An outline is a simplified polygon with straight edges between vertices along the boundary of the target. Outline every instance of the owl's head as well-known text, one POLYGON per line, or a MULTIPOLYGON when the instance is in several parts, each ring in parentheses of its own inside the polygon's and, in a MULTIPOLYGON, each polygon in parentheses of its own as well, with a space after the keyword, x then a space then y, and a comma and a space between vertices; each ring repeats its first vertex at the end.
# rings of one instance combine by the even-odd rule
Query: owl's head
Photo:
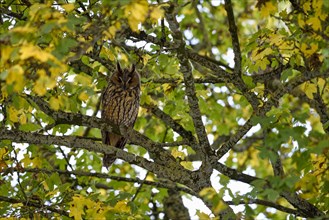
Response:
POLYGON ((135 89, 140 87, 140 78, 139 74, 135 71, 135 67, 134 63, 130 69, 127 68, 123 69, 122 69, 118 61, 117 64, 117 71, 111 76, 110 81, 115 85, 119 87, 124 90, 130 90, 135 89))

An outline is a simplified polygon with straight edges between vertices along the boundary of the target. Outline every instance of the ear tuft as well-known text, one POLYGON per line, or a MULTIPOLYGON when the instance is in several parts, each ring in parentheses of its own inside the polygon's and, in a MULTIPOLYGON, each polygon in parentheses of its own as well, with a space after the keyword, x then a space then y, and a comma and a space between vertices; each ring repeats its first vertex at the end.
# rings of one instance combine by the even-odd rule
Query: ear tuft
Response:
POLYGON ((132 64, 132 66, 130 72, 131 73, 133 73, 135 70, 135 64, 132 64))

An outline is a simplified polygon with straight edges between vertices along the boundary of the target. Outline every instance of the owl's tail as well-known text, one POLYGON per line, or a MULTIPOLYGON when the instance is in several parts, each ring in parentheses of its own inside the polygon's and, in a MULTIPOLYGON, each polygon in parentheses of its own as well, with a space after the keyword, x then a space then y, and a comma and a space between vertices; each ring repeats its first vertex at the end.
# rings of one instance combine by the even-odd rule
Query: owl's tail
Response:
POLYGON ((109 168, 113 163, 116 159, 116 157, 114 155, 110 154, 104 154, 103 161, 103 165, 104 167, 109 168))

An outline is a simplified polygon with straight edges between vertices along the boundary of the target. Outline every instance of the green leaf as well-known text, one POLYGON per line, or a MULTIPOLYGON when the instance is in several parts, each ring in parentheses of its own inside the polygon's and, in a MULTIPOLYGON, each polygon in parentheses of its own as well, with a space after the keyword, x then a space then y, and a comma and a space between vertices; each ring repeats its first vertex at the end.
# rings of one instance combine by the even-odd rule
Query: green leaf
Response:
POLYGON ((20 130, 28 132, 32 131, 36 131, 40 129, 41 127, 41 126, 37 124, 28 123, 26 124, 21 124, 20 126, 20 130))

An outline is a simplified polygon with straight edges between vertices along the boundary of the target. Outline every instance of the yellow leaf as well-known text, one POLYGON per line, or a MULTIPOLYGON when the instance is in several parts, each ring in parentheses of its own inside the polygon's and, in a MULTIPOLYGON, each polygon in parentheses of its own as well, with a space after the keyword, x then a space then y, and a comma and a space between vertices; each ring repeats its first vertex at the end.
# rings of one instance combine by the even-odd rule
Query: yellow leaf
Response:
POLYGON ((322 8, 323 4, 323 0, 312 0, 311 3, 312 1, 312 6, 316 12, 320 11, 322 8))
POLYGON ((182 152, 176 149, 173 149, 171 152, 172 156, 176 158, 179 157, 180 158, 184 158, 185 156, 186 155, 182 152))
POLYGON ((114 38, 117 31, 121 29, 121 23, 118 21, 117 21, 107 29, 104 33, 108 38, 112 39, 114 38))
POLYGON ((47 92, 47 89, 53 89, 56 85, 56 77, 52 76, 53 77, 48 77, 46 74, 45 70, 41 69, 37 72, 39 76, 39 77, 35 83, 34 86, 33 90, 37 95, 42 96, 47 92))
POLYGON ((212 218, 208 217, 210 216, 205 213, 203 212, 200 212, 198 209, 196 214, 199 218, 199 220, 209 220, 212 218))
POLYGON ((1 148, 0 149, 0 158, 1 160, 4 156, 8 154, 8 149, 5 147, 1 148))
POLYGON ((302 43, 301 47, 300 47, 303 54, 307 57, 311 56, 313 54, 318 50, 318 44, 312 43, 311 46, 308 45, 304 43, 302 43))
POLYGON ((46 8, 47 6, 48 5, 44 4, 35 3, 34 5, 33 3, 29 9, 29 14, 31 18, 32 16, 32 18, 42 9, 46 8))
POLYGON ((258 59, 262 59, 266 56, 269 55, 274 51, 269 47, 268 47, 263 50, 254 50, 252 53, 252 54, 251 58, 255 61, 260 60, 258 59))
POLYGON ((162 85, 164 92, 166 95, 173 91, 173 85, 168 83, 166 83, 162 84, 162 85))
POLYGON ((206 197, 208 199, 212 199, 217 193, 214 188, 210 187, 205 187, 207 188, 203 188, 199 193, 200 196, 202 197, 206 197))
POLYGON ((122 53, 121 55, 120 53, 120 57, 123 62, 123 63, 127 63, 128 62, 128 58, 126 54, 122 53))
POLYGON ((301 83, 300 88, 303 92, 304 91, 308 98, 313 99, 313 93, 316 93, 317 91, 317 86, 315 84, 307 82, 306 82, 302 84, 301 83))
POLYGON ((220 211, 225 210, 223 209, 227 208, 227 206, 224 202, 223 200, 219 200, 221 201, 217 201, 219 202, 213 206, 212 209, 213 213, 216 215, 220 213, 220 211))
POLYGON ((269 1, 265 3, 264 7, 262 7, 261 12, 260 11, 262 17, 267 17, 271 14, 275 13, 277 10, 276 6, 274 5, 272 1, 269 1))
POLYGON ((145 0, 135 0, 137 1, 132 1, 130 4, 126 5, 124 12, 125 16, 127 19, 130 27, 134 32, 138 32, 138 25, 143 22, 144 22, 148 13, 148 2, 145 0))
POLYGON ((46 181, 44 181, 42 182, 43 188, 47 191, 49 191, 49 187, 46 181))
POLYGON ((319 77, 317 84, 319 88, 321 94, 322 92, 323 94, 324 87, 325 89, 326 81, 324 79, 320 78, 319 77))
POLYGON ((303 5, 303 9, 306 13, 307 12, 311 10, 311 2, 309 1, 305 1, 305 3, 303 5))
POLYGON ((148 62, 148 60, 152 57, 150 55, 146 54, 147 55, 143 55, 143 63, 145 66, 148 62))
POLYGON ((31 160, 32 164, 32 168, 38 168, 42 166, 42 160, 38 157, 36 157, 31 160))
POLYGON ((45 62, 49 60, 50 59, 54 60, 54 56, 51 54, 45 51, 41 50, 38 46, 30 45, 23 45, 20 50, 20 58, 23 60, 33 57, 36 59, 40 60, 41 62, 45 62))
POLYGON ((37 95, 41 96, 45 95, 47 91, 46 89, 45 80, 44 81, 43 77, 40 77, 36 82, 33 88, 33 90, 37 95))
POLYGON ((153 9, 150 14, 150 19, 151 17, 152 22, 157 22, 158 20, 158 19, 162 18, 164 14, 164 10, 160 7, 159 6, 154 8, 153 9))
POLYGON ((15 208, 24 206, 23 203, 16 203, 11 205, 13 206, 11 207, 15 208))
POLYGON ((14 107, 10 106, 8 112, 9 116, 9 120, 13 122, 18 122, 19 117, 18 116, 19 113, 14 107))
POLYGON ((52 197, 56 195, 56 194, 60 192, 58 191, 60 190, 56 189, 52 191, 51 191, 48 190, 50 189, 46 190, 47 191, 49 191, 48 193, 47 192, 46 197, 52 197))
POLYGON ((13 48, 8 46, 3 45, 2 44, 0 48, 1 60, 0 59, 1 66, 5 64, 10 58, 10 56, 13 50, 13 48))
POLYGON ((80 93, 78 97, 80 99, 78 100, 84 101, 88 100, 89 97, 88 94, 84 91, 80 93))
POLYGON ((74 10, 75 8, 74 4, 65 4, 61 6, 65 9, 66 12, 70 12, 74 10))
POLYGON ((81 195, 76 195, 72 198, 74 199, 69 203, 70 205, 70 211, 69 215, 70 217, 74 217, 75 220, 79 220, 82 219, 82 215, 85 214, 84 211, 84 197, 81 195))
POLYGON ((104 54, 109 60, 114 61, 115 59, 115 57, 111 50, 107 49, 109 48, 103 47, 102 46, 101 53, 102 54, 104 54))
POLYGON ((51 97, 49 101, 49 104, 52 109, 56 111, 58 111, 60 107, 60 103, 58 98, 52 97, 51 97))
POLYGON ((283 37, 282 35, 278 34, 271 34, 269 35, 270 41, 271 43, 278 46, 282 45, 283 37))
POLYGON ((16 27, 11 30, 11 32, 22 34, 24 34, 33 33, 37 31, 37 29, 33 27, 28 26, 26 25, 27 26, 22 26, 16 27))
POLYGON ((8 70, 8 74, 6 78, 6 83, 10 85, 12 84, 15 86, 13 87, 15 92, 21 92, 23 89, 25 84, 24 77, 24 71, 22 67, 18 65, 15 65, 8 70))
POLYGON ((313 27, 314 30, 319 30, 321 31, 322 29, 321 22, 319 18, 317 17, 312 17, 308 19, 307 22, 309 24, 313 27))
POLYGON ((58 97, 60 108, 62 108, 70 106, 69 98, 66 96, 62 95, 58 97))
POLYGON ((298 14, 297 18, 298 22, 298 24, 300 27, 304 27, 305 25, 304 16, 303 18, 302 14, 298 14))
POLYGON ((19 123, 22 124, 26 124, 27 120, 26 115, 23 111, 20 115, 19 119, 19 123))
POLYGON ((126 201, 120 200, 122 201, 117 202, 114 208, 113 209, 117 211, 122 213, 124 212, 128 213, 126 212, 130 212, 130 206, 128 206, 126 201))
POLYGON ((154 177, 151 175, 147 175, 146 180, 149 181, 154 181, 154 177))

